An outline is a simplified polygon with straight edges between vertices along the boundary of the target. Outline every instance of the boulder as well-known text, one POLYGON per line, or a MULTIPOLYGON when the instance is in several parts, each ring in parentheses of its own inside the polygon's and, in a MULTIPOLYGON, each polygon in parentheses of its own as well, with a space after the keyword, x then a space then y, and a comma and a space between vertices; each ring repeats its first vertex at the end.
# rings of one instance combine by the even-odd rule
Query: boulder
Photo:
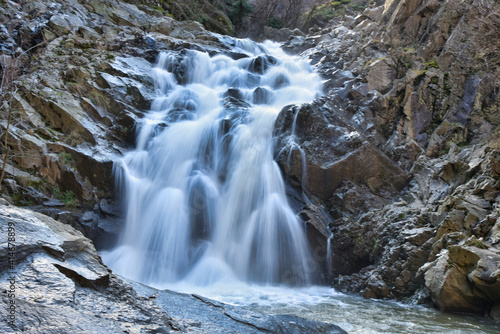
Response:
POLYGON ((0 279, 4 282, 15 281, 13 295, 9 299, 5 291, 2 296, 2 317, 7 317, 6 309, 11 301, 15 301, 16 309, 16 319, 11 325, 4 321, 0 326, 2 333, 24 330, 34 333, 66 333, 86 331, 95 333, 110 332, 122 332, 125 328, 140 332, 161 330, 167 332, 179 326, 169 316, 147 299, 139 296, 126 284, 113 275, 102 262, 91 242, 79 232, 70 227, 41 214, 9 206, 0 205, 1 235, 8 235, 8 229, 15 240, 10 243, 14 249, 7 243, 3 243, 1 247, 0 279), (143 319, 149 319, 146 324, 143 319))
POLYGON ((366 77, 367 83, 367 87, 368 91, 376 90, 385 93, 390 86, 392 85, 392 81, 394 77, 393 72, 393 64, 391 59, 387 58, 382 58, 374 61, 369 65, 368 69, 369 73, 366 77))
POLYGON ((430 265, 425 274, 425 282, 431 293, 431 297, 441 310, 451 312, 461 312, 483 314, 488 314, 493 306, 499 303, 500 299, 499 289, 500 285, 500 252, 484 249, 473 246, 460 246, 456 245, 442 251, 439 257, 430 265))
POLYGON ((322 105, 319 101, 313 104, 306 104, 299 107, 285 107, 279 114, 275 124, 275 134, 278 138, 278 144, 275 149, 278 154, 277 159, 288 177, 297 180, 299 184, 306 185, 307 191, 323 200, 329 200, 337 188, 346 180, 350 180, 356 184, 363 184, 368 186, 373 192, 381 194, 398 192, 408 183, 408 176, 394 162, 375 146, 370 143, 355 127, 333 113, 331 109, 333 102, 322 105), (288 140, 292 135, 295 142, 288 140))

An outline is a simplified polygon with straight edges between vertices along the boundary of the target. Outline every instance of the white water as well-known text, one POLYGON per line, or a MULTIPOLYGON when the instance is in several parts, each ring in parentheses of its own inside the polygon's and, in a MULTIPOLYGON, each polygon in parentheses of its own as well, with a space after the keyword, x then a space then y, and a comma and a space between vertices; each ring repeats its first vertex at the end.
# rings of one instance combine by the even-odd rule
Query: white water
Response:
POLYGON ((242 284, 241 286, 214 286, 207 288, 192 289, 187 287, 177 286, 181 291, 199 294, 220 301, 234 305, 246 307, 254 311, 271 314, 292 314, 304 318, 335 324, 349 333, 376 334, 421 334, 425 333, 442 334, 496 334, 500 332, 500 323, 478 317, 442 313, 436 310, 417 305, 405 304, 393 301, 371 300, 358 296, 345 295, 327 287, 312 286, 306 287, 266 287, 242 284))
POLYGON ((307 62, 284 54, 276 44, 267 43, 265 47, 248 41, 239 41, 235 51, 249 55, 236 61, 222 54, 212 57, 205 53, 194 51, 186 51, 179 64, 179 55, 165 53, 160 55, 154 74, 158 96, 153 103, 138 132, 136 149, 125 155, 115 170, 123 194, 126 222, 118 247, 111 251, 102 253, 104 262, 121 275, 155 287, 166 287, 180 281, 193 286, 205 286, 224 281, 237 281, 266 283, 308 284, 316 265, 309 251, 302 224, 290 208, 285 193, 285 186, 279 167, 273 159, 272 134, 275 119, 283 106, 311 101, 321 93, 322 86, 320 77, 314 73, 307 62), (229 88, 239 89, 230 92, 239 99, 224 98, 229 88), (175 76, 175 71, 180 68, 184 70, 182 78, 175 76))

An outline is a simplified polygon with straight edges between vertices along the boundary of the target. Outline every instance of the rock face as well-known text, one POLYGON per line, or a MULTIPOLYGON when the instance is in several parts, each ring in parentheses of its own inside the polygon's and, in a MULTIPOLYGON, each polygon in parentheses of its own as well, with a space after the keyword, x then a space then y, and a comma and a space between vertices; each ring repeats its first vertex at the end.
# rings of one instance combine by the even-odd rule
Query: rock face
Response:
POLYGON ((439 254, 438 258, 430 266, 425 273, 426 284, 430 291, 433 300, 443 311, 482 313, 498 307, 500 282, 499 278, 500 256, 499 251, 482 249, 481 244, 474 240, 467 246, 453 246, 439 254))
POLYGON ((335 325, 321 323, 290 316, 266 316, 206 299, 202 297, 155 290, 135 283, 134 289, 112 273, 104 266, 91 241, 70 226, 38 213, 2 204, 0 208, 0 233, 4 236, 11 235, 12 242, 0 244, 0 279, 2 286, 0 315, 7 320, 9 316, 8 306, 15 305, 15 320, 11 323, 2 320, 0 327, 1 333, 16 333, 21 331, 46 334, 55 333, 162 333, 181 332, 204 333, 241 332, 250 333, 271 332, 308 333, 313 332, 338 334, 346 333, 335 325))
POLYGON ((288 107, 281 111, 275 125, 277 141, 277 155, 278 161, 285 169, 289 177, 306 186, 304 190, 325 201, 331 200, 336 189, 340 187, 344 180, 350 180, 357 184, 367 186, 381 194, 391 195, 402 189, 407 184, 407 175, 398 165, 391 160, 368 139, 358 131, 357 127, 346 122, 334 113, 336 106, 342 108, 340 100, 337 96, 333 98, 322 98, 309 105, 288 107))
POLYGON ((299 208, 310 226, 314 226, 315 245, 331 252, 323 260, 333 286, 343 291, 357 292, 368 298, 395 298, 433 304, 448 312, 468 312, 498 318, 499 300, 495 291, 500 278, 498 225, 500 185, 498 167, 500 154, 498 109, 500 85, 494 78, 500 75, 497 51, 500 46, 499 35, 491 30, 499 25, 500 6, 497 2, 479 1, 387 0, 383 6, 368 9, 357 17, 348 17, 342 23, 334 22, 316 31, 314 36, 290 37, 283 48, 310 58, 325 79, 325 96, 308 105, 285 107, 276 120, 276 140, 275 155, 288 181, 296 190, 305 192, 307 199, 297 198, 299 208))

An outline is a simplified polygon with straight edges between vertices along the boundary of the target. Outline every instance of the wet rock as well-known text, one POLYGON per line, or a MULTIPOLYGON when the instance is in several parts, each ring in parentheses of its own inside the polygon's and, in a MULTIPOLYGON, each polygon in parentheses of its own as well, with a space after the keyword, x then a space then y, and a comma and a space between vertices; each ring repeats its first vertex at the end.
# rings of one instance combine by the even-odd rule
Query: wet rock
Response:
POLYGON ((389 202, 385 199, 372 193, 367 186, 358 185, 350 181, 343 181, 342 185, 336 190, 330 201, 331 208, 330 213, 334 219, 342 218, 342 216, 349 215, 355 216, 375 208, 381 208, 389 202))
POLYGON ((498 302, 500 296, 497 291, 500 280, 498 273, 500 259, 500 255, 496 252, 469 246, 454 246, 442 252, 440 256, 427 270, 425 274, 426 286, 430 289, 433 300, 443 311, 464 312, 482 314, 489 312, 493 305, 498 302))
POLYGON ((343 71, 338 69, 334 69, 334 70, 331 75, 331 76, 325 84, 326 86, 326 90, 330 90, 332 88, 342 87, 343 86, 345 82, 352 80, 354 77, 353 73, 349 71, 343 71))
POLYGON ((57 199, 52 199, 49 201, 43 202, 43 205, 49 207, 64 207, 65 205, 65 203, 57 199))
POLYGON ((367 87, 368 91, 376 90, 384 93, 389 87, 392 83, 393 77, 392 60, 388 59, 379 59, 374 61, 370 64, 369 68, 369 72, 366 77, 367 83, 367 87))
POLYGON ((288 86, 290 85, 290 81, 288 77, 287 76, 283 74, 279 74, 275 79, 272 85, 273 90, 274 89, 277 89, 288 86))
POLYGON ((266 104, 270 102, 274 95, 275 94, 271 91, 265 88, 261 87, 257 87, 254 91, 252 97, 252 102, 255 104, 266 104))
POLYGON ((252 73, 264 74, 270 67, 279 63, 279 60, 272 56, 267 55, 269 56, 259 56, 251 60, 249 64, 247 69, 252 73))
POLYGON ((307 190, 316 196, 327 201, 344 180, 351 180, 356 184, 366 183, 373 191, 381 193, 399 191, 405 186, 408 180, 406 173, 402 170, 382 152, 365 139, 363 135, 353 126, 348 124, 330 111, 333 103, 329 101, 329 103, 322 105, 318 103, 299 107, 284 108, 278 117, 276 123, 276 133, 282 146, 278 145, 276 151, 281 153, 278 159, 286 174, 303 184, 307 184, 307 190), (295 125, 294 134, 298 136, 298 147, 285 147, 290 144, 286 138, 291 135, 294 123, 295 125), (307 169, 307 179, 303 180, 303 169, 307 169), (284 149, 292 151, 284 155, 284 149), (305 167, 303 163, 303 153, 305 157, 305 167))
POLYGON ((121 215, 121 211, 120 209, 115 203, 108 199, 102 199, 99 203, 99 208, 103 214, 111 216, 117 217, 121 215))
POLYGON ((313 276, 319 277, 319 284, 324 283, 330 279, 327 274, 329 272, 328 265, 331 262, 328 244, 332 235, 330 231, 326 228, 331 224, 331 219, 328 214, 324 209, 313 204, 308 204, 301 210, 300 215, 305 224, 306 230, 306 236, 308 241, 311 246, 312 254, 314 258, 314 262, 318 264, 320 268, 310 268, 317 274, 313 276))
POLYGON ((363 292, 363 296, 366 298, 383 298, 387 296, 389 294, 390 290, 382 279, 382 278, 374 275, 369 278, 369 279, 367 283, 367 289, 363 292))
MULTIPOLYGON (((142 330, 160 327, 171 329, 175 326, 172 319, 146 299, 136 295, 131 288, 111 274, 101 261, 91 242, 73 228, 40 214, 16 208, 1 206, 0 211, 2 234, 6 233, 8 224, 15 228, 17 249, 15 263, 11 269, 16 271, 16 289, 24 292, 16 295, 17 316, 13 328, 4 322, 1 326, 3 332, 16 331, 21 328, 35 332, 54 333, 77 331, 83 327, 93 332, 106 331, 121 331, 123 327, 132 325, 136 330, 142 330), (140 324, 147 313, 151 318, 148 324, 140 324), (96 311, 100 316, 94 316, 96 311)), ((7 244, 2 248, 1 281, 8 280, 7 244)), ((7 306, 8 301, 6 293, 1 300, 7 306)))
POLYGON ((347 333, 337 326, 310 320, 306 320, 295 316, 285 315, 278 315, 270 316, 257 313, 244 308, 240 308, 218 302, 195 294, 189 295, 166 291, 159 291, 136 283, 132 283, 133 287, 143 296, 149 297, 154 296, 154 301, 161 309, 165 310, 175 318, 183 319, 183 324, 188 328, 192 326, 203 332, 232 332, 257 333, 267 332, 276 333, 282 332, 291 333, 311 333, 309 332, 322 333, 340 334, 347 333), (193 322, 192 314, 196 314, 196 322, 193 322), (190 305, 189 310, 185 308, 186 302, 190 305))
POLYGON ((242 98, 243 100, 243 95, 241 91, 238 89, 234 88, 230 88, 224 93, 223 98, 230 97, 241 100, 242 98))
POLYGON ((243 110, 249 109, 251 107, 249 103, 243 100, 235 98, 231 96, 226 96, 223 101, 223 105, 226 110, 233 111, 233 112, 243 110))

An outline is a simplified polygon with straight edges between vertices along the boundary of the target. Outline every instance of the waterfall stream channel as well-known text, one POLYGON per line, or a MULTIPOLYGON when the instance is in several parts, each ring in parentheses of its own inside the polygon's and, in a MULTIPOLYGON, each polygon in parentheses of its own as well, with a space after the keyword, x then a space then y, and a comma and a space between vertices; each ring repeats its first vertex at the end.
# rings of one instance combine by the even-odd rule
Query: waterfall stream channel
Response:
POLYGON ((115 173, 122 198, 125 223, 120 239, 114 249, 100 252, 104 261, 116 274, 160 290, 165 289, 197 294, 227 303, 266 313, 292 314, 338 325, 350 333, 499 333, 499 326, 483 319, 445 314, 420 306, 393 302, 368 300, 339 293, 332 289, 315 285, 317 266, 307 243, 302 223, 288 203, 285 183, 278 165, 273 159, 273 126, 279 112, 284 106, 309 102, 322 95, 322 80, 306 60, 285 54, 276 43, 259 44, 246 40, 233 40, 234 52, 242 57, 230 57, 222 54, 211 56, 206 53, 193 50, 160 54, 152 74, 157 94, 150 110, 139 123, 135 148, 124 155, 115 165, 115 173))

